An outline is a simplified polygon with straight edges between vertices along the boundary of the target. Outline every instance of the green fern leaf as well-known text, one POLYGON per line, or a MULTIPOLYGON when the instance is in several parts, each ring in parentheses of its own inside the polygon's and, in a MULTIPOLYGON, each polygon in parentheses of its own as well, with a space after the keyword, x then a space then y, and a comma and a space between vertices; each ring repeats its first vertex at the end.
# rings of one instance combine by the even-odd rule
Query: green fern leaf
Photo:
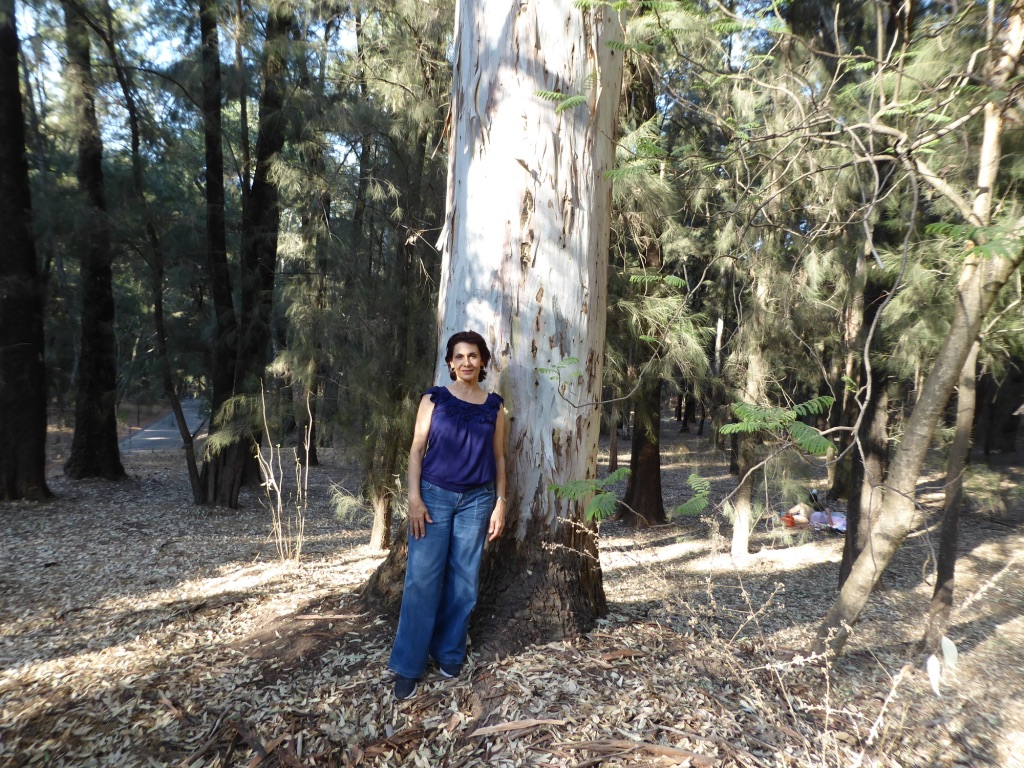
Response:
POLYGON ((568 96, 560 92, 543 90, 539 90, 535 92, 538 97, 548 101, 560 102, 568 96))
POLYGON ((694 496, 676 507, 674 511, 675 515, 691 517, 698 515, 706 509, 708 505, 708 498, 704 496, 694 496))
POLYGON ((597 495, 591 500, 586 509, 586 517, 588 521, 602 520, 607 518, 614 514, 616 508, 617 500, 615 494, 610 492, 605 492, 597 495))
POLYGON ((586 103, 587 99, 581 95, 574 95, 565 99, 559 103, 555 110, 556 113, 561 113, 586 103))
POLYGON ((711 487, 711 481, 694 472, 688 478, 687 482, 688 484, 695 494, 705 496, 705 497, 710 495, 711 487))
POLYGON ((832 443, 816 429, 802 422, 797 421, 788 425, 787 431, 795 443, 805 452, 817 456, 825 455, 832 447, 832 443))
POLYGON ((689 287, 685 280, 675 275, 664 275, 664 282, 668 285, 678 289, 687 290, 689 287))

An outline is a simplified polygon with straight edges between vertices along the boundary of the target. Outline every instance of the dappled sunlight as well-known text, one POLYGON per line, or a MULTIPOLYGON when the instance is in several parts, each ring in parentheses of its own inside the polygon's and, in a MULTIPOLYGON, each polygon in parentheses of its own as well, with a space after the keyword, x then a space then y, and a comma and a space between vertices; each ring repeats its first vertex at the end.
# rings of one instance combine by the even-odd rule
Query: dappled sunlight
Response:
MULTIPOLYGON (((835 537, 811 541, 804 544, 788 547, 772 549, 766 548, 751 554, 743 567, 765 572, 788 572, 803 571, 812 566, 827 563, 833 564, 841 562, 842 540, 835 537)), ((724 553, 695 559, 681 566, 687 571, 699 574, 703 573, 710 574, 728 572, 738 567, 730 554, 724 553)))
POLYGON ((679 560, 702 551, 707 548, 707 543, 702 541, 682 541, 675 543, 648 549, 636 549, 626 552, 609 551, 603 548, 601 555, 602 570, 607 574, 623 568, 666 563, 679 560))

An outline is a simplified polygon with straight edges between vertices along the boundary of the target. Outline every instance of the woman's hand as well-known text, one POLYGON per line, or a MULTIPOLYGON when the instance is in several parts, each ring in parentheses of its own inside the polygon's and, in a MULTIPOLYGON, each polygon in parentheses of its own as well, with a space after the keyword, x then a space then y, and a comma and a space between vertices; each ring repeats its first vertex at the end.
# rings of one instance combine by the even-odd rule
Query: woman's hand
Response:
POLYGON ((487 541, 492 542, 500 537, 505 527, 505 499, 499 498, 496 502, 490 518, 487 541))
POLYGON ((413 498, 409 497, 408 515, 409 533, 417 540, 426 536, 426 525, 433 522, 425 505, 421 498, 413 498))

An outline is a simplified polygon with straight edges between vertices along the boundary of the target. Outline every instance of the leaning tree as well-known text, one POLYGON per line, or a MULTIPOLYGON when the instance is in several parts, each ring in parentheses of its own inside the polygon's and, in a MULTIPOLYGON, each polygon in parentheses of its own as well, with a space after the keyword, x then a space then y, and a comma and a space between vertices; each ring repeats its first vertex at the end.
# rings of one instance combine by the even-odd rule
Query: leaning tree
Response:
MULTIPOLYGON (((596 543, 578 502, 557 499, 550 486, 595 476, 605 331, 606 285, 611 195, 606 173, 614 163, 613 136, 621 87, 622 53, 608 43, 622 38, 621 19, 612 4, 548 0, 484 0, 457 4, 447 214, 441 241, 443 256, 438 325, 440 341, 456 330, 475 329, 487 338, 493 352, 489 383, 505 398, 509 417, 509 515, 506 535, 487 553, 475 629, 495 641, 529 642, 584 632, 605 607, 596 543)), ((395 548, 369 585, 368 594, 385 600, 397 598, 405 547, 395 548)), ((445 364, 437 360, 437 379, 447 381, 445 364)))
MULTIPOLYGON (((929 188, 967 224, 946 225, 943 229, 953 240, 962 243, 963 253, 947 332, 925 380, 891 463, 881 495, 879 519, 818 631, 812 650, 840 654, 875 585, 916 522, 915 490, 934 434, 953 391, 965 368, 973 375, 973 352, 985 319, 1005 284, 1024 262, 1024 220, 1015 215, 1007 227, 991 227, 992 195, 1000 174, 1005 126, 1012 117, 1020 92, 1019 76, 1024 62, 1024 2, 1016 0, 1005 8, 997 24, 989 26, 988 56, 980 78, 986 85, 980 102, 951 124, 963 124, 976 115, 982 119, 981 140, 976 163, 976 186, 965 196, 931 167, 916 149, 942 139, 942 131, 929 131, 917 139, 876 119, 871 126, 874 131, 885 130, 896 139, 893 158, 909 173, 913 182, 929 188)), ((940 574, 933 605, 929 640, 934 646, 947 621, 953 586, 952 563, 940 574)), ((953 531, 945 544, 947 556, 956 552, 953 531)), ((967 102, 959 89, 948 98, 948 103, 967 102)), ((963 77, 958 82, 966 85, 971 78, 963 77)))

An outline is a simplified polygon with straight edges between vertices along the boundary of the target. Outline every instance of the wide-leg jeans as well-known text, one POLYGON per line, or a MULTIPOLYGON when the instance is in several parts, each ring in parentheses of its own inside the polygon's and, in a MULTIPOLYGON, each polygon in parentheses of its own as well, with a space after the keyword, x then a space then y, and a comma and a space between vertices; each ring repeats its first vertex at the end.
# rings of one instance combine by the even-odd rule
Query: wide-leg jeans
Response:
POLYGON ((429 657, 448 668, 459 668, 465 659, 469 618, 477 600, 480 563, 491 512, 496 501, 493 483, 460 492, 446 490, 421 480, 421 496, 432 521, 426 525, 426 535, 418 539, 409 536, 406 578, 397 634, 388 665, 391 670, 402 676, 417 679, 423 675, 429 657))

